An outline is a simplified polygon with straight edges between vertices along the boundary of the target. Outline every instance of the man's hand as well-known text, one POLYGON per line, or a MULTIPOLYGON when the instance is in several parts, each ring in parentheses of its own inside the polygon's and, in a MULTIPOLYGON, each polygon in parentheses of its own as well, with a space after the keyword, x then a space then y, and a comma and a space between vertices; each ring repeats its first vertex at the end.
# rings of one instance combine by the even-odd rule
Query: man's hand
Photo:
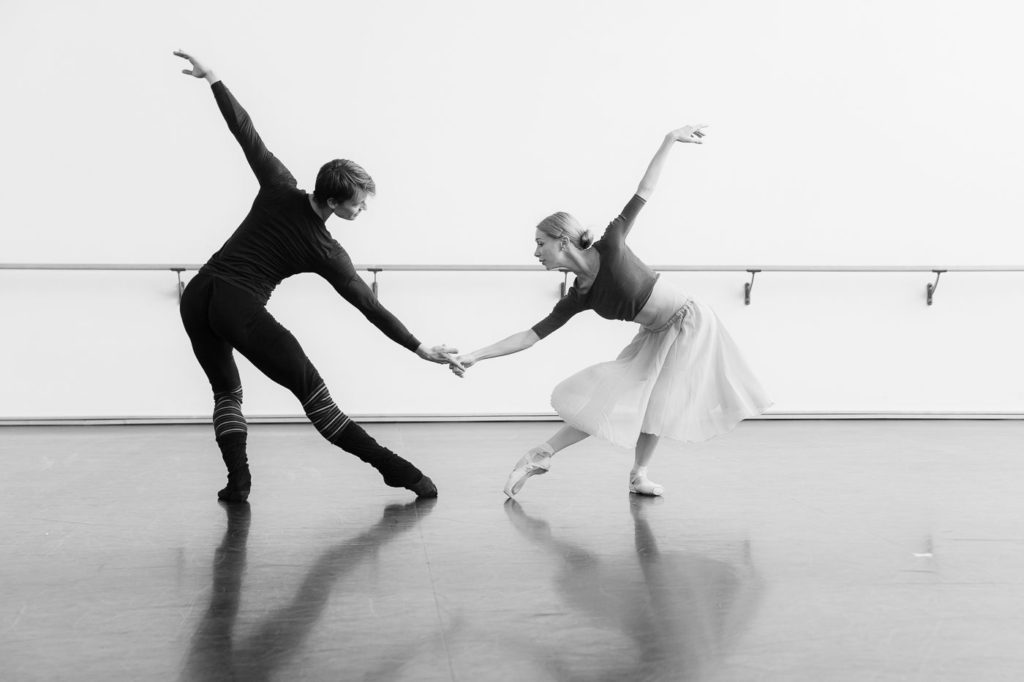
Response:
POLYGON ((183 69, 181 73, 200 79, 212 77, 213 72, 202 65, 197 59, 185 52, 177 50, 173 54, 190 62, 193 68, 189 69, 183 69))
POLYGON ((415 351, 417 355, 425 360, 436 363, 453 365, 461 367, 457 360, 453 356, 458 353, 458 349, 443 344, 430 347, 421 344, 415 351))

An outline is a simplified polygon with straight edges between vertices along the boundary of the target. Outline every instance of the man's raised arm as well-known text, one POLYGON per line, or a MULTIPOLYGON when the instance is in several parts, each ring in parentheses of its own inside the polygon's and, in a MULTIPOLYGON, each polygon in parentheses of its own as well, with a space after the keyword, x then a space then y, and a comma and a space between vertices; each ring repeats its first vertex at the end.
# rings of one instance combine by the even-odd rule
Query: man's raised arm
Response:
POLYGON ((242 148, 248 162, 261 186, 286 183, 294 186, 296 181, 286 167, 269 151, 256 131, 248 114, 214 72, 200 63, 195 57, 179 50, 173 53, 190 62, 192 69, 182 69, 183 73, 209 82, 219 108, 230 130, 242 148))

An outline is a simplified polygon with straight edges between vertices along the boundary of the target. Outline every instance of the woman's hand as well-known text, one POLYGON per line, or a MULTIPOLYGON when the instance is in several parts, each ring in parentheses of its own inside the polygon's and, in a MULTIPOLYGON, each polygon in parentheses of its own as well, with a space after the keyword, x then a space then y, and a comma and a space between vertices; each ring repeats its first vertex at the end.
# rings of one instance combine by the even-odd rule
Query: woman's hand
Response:
POLYGON ((189 69, 183 69, 182 73, 192 76, 199 79, 207 78, 208 75, 212 74, 212 71, 203 66, 199 61, 187 53, 177 50, 173 54, 190 62, 193 68, 189 69))
POLYGON ((697 125, 687 125, 672 131, 666 137, 676 142, 702 144, 702 139, 704 135, 703 129, 707 127, 706 123, 697 125))
POLYGON ((666 159, 676 142, 686 143, 701 144, 704 136, 703 128, 707 128, 706 124, 682 126, 666 134, 640 182, 637 189, 636 194, 645 200, 649 200, 652 195, 660 177, 661 171, 666 159))
POLYGON ((461 378, 465 375, 465 371, 474 365, 477 361, 470 353, 453 357, 450 358, 449 367, 452 372, 457 376, 461 378))

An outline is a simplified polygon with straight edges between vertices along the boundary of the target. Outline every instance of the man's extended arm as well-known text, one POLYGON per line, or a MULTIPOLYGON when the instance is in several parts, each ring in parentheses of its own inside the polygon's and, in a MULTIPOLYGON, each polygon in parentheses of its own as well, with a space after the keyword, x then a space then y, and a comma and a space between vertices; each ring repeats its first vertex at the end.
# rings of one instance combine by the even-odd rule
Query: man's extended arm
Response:
POLYGON ((261 186, 272 184, 285 184, 296 185, 295 179, 284 165, 268 150, 257 132, 248 114, 216 74, 192 56, 182 51, 177 51, 173 54, 189 61, 193 68, 181 70, 184 74, 207 80, 210 84, 217 104, 230 130, 242 148, 248 162, 261 186))

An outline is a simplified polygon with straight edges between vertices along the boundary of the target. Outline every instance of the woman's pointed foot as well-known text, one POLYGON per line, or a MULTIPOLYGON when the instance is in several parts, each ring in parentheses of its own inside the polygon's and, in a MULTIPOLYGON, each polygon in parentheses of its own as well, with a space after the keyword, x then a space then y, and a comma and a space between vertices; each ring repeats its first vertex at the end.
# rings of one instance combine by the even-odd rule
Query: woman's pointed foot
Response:
POLYGON ((539 446, 532 449, 518 461, 509 476, 504 488, 504 492, 509 498, 513 498, 522 488, 530 476, 543 474, 548 472, 550 468, 550 462, 553 452, 548 446, 539 446))

